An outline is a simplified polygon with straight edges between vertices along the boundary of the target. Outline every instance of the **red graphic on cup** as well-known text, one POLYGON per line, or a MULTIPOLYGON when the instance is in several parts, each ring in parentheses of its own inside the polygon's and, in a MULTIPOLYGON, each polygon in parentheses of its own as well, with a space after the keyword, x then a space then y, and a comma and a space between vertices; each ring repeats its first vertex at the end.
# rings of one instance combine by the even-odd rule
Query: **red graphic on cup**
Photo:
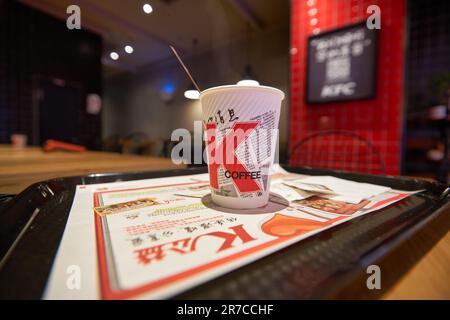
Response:
POLYGON ((235 122, 233 126, 227 133, 219 144, 216 143, 216 137, 217 127, 215 123, 207 123, 206 126, 208 142, 207 141, 210 182, 212 188, 219 189, 218 170, 222 165, 226 171, 227 177, 231 178, 240 193, 262 191, 261 187, 255 180, 261 177, 260 172, 250 172, 237 157, 235 152, 240 145, 246 141, 259 124, 259 122, 253 121, 247 122, 235 122))

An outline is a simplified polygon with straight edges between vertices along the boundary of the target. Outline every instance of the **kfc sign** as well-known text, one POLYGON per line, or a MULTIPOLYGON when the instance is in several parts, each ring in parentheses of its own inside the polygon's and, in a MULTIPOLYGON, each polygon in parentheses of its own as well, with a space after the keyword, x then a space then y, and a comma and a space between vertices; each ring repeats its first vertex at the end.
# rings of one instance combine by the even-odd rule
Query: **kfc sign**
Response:
POLYGON ((308 45, 307 101, 309 103, 319 103, 337 101, 341 101, 371 98, 375 96, 375 92, 377 45, 377 30, 368 29, 365 23, 358 24, 320 34, 309 38, 308 45))

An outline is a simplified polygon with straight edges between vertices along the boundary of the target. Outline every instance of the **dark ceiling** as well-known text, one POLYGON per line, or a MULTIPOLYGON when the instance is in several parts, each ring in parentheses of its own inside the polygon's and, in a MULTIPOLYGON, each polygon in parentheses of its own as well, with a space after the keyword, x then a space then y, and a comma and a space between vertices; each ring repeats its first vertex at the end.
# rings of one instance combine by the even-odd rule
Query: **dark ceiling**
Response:
POLYGON ((81 10, 81 27, 98 33, 103 37, 105 49, 103 63, 113 68, 133 71, 140 67, 161 61, 169 56, 168 44, 172 44, 185 54, 199 53, 211 50, 225 45, 231 41, 245 36, 250 32, 263 32, 287 23, 289 19, 289 0, 149 0, 145 1, 119 0, 21 0, 21 2, 62 19, 67 19, 66 8, 72 4, 77 4, 81 10), (109 58, 109 53, 112 49, 120 54, 119 60, 114 61, 109 58), (142 8, 145 3, 149 3, 153 8, 153 13, 145 14, 142 8), (130 55, 125 53, 123 47, 127 44, 131 44, 134 48, 134 52, 130 55))

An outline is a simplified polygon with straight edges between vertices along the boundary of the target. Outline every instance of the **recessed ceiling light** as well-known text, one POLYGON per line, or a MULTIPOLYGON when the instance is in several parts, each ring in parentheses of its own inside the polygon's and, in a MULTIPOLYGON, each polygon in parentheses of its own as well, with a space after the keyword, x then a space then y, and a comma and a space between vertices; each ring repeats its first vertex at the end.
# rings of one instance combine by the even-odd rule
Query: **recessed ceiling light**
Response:
POLYGON ((143 10, 146 14, 150 14, 153 10, 152 6, 149 4, 147 3, 143 5, 143 10))
POLYGON ((314 26, 318 23, 318 19, 317 18, 313 18, 310 20, 310 24, 313 26, 314 26))
POLYGON ((117 60, 119 59, 119 55, 118 53, 113 51, 113 52, 110 53, 110 58, 113 60, 117 60))
POLYGON ((126 45, 124 49, 126 53, 130 54, 133 53, 134 50, 132 46, 128 45, 126 45))

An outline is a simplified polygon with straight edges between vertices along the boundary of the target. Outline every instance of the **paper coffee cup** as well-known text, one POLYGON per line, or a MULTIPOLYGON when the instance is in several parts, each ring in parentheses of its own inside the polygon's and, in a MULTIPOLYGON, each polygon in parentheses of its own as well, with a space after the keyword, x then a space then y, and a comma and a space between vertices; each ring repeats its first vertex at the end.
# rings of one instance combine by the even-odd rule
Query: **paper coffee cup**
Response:
POLYGON ((285 95, 280 89, 264 86, 250 86, 228 85, 207 89, 200 94, 203 118, 206 134, 206 148, 210 180, 212 201, 219 206, 238 209, 256 208, 266 205, 269 199, 271 170, 273 164, 278 134, 278 127, 280 115, 281 103, 285 95))

